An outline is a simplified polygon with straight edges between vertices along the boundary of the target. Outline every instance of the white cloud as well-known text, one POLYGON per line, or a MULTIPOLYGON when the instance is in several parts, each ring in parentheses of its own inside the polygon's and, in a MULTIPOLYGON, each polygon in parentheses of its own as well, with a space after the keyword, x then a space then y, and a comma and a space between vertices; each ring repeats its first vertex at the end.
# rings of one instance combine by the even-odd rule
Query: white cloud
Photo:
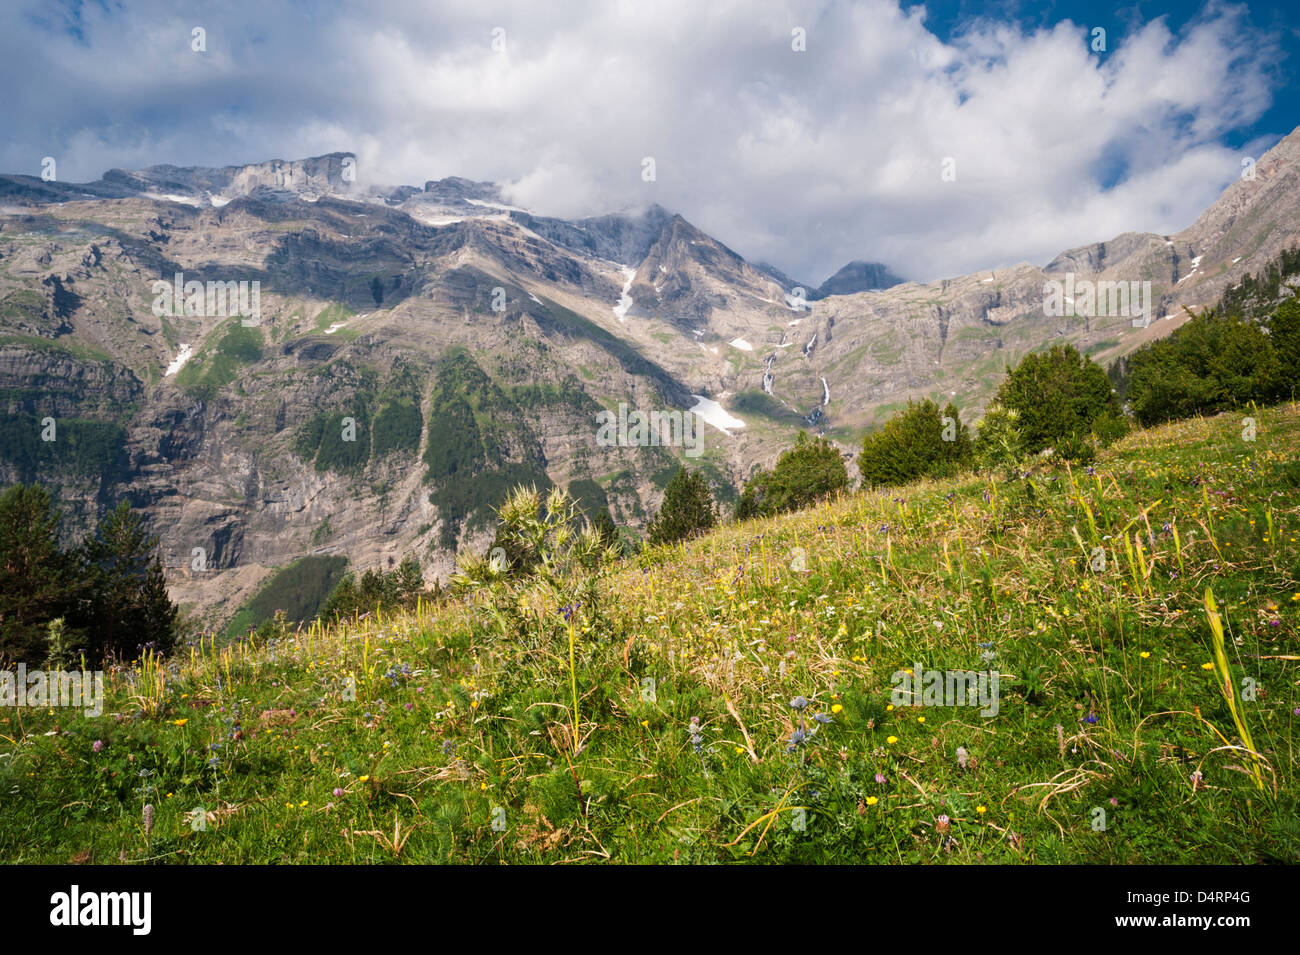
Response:
POLYGON ((946 44, 926 30, 924 9, 875 0, 809 3, 770 0, 534 3, 410 2, 300 5, 283 0, 241 0, 189 14, 162 0, 144 0, 123 11, 82 4, 76 17, 33 1, 0 21, 0 72, 11 91, 0 169, 35 173, 44 155, 57 157, 61 179, 94 179, 109 167, 164 163, 217 165, 355 149, 366 180, 412 184, 452 174, 507 183, 511 201, 552 215, 596 214, 657 200, 754 260, 763 259, 814 283, 852 257, 881 260, 909 277, 932 278, 1027 260, 1043 263, 1061 249, 1131 230, 1173 231, 1188 224, 1237 173, 1241 156, 1218 145, 1225 134, 1251 124, 1270 104, 1272 42, 1250 27, 1245 8, 1213 4, 1176 36, 1159 20, 1134 26, 1102 56, 1090 52, 1086 27, 1066 22, 1032 33, 986 19, 946 44), (208 53, 190 51, 190 30, 207 29, 208 53), (1108 165, 1128 171, 1114 188, 1102 188, 1108 165), (807 30, 807 52, 791 50, 791 29, 807 30), (644 156, 656 159, 657 182, 640 179, 644 156), (956 182, 940 180, 943 157, 956 160, 956 182), (506 53, 491 50, 494 27, 505 29, 506 53))

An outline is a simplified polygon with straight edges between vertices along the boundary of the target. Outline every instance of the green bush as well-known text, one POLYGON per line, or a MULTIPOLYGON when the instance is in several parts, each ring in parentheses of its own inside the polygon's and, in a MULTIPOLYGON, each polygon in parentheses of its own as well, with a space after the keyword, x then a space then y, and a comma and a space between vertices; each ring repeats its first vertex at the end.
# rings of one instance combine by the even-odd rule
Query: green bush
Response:
MULTIPOLYGON (((1256 323, 1207 309, 1174 331, 1168 338, 1148 344, 1128 357, 1128 400, 1139 423, 1149 425, 1196 415, 1209 415, 1240 406, 1251 400, 1266 400, 1279 390, 1282 369, 1270 338, 1256 323)), ((1283 339, 1289 344, 1288 313, 1280 324, 1283 339)))
POLYGON ((735 507, 735 518, 741 520, 761 516, 768 516, 804 508, 847 487, 848 475, 842 456, 835 445, 823 437, 810 440, 806 432, 799 431, 794 448, 783 453, 772 471, 762 470, 748 482, 735 507))
POLYGON ((1120 407, 1105 371, 1071 345, 1054 345, 1047 352, 1027 354, 1016 367, 1008 371, 994 399, 999 404, 1018 413, 1019 429, 1030 452, 1039 452, 1070 436, 1084 436, 1092 433, 1097 418, 1120 415, 1120 407))
POLYGON ((922 477, 938 477, 952 474, 971 462, 972 447, 969 429, 961 422, 957 408, 951 402, 941 410, 935 402, 926 399, 918 403, 909 400, 908 407, 887 421, 881 429, 866 436, 858 465, 864 485, 874 487, 904 484, 922 477))

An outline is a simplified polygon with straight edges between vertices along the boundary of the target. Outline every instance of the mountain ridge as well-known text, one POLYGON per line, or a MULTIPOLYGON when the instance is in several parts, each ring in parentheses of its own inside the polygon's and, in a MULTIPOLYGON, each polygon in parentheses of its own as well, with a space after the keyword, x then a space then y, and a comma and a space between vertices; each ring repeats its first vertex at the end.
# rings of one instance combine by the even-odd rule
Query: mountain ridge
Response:
MULTIPOLYGON (((634 408, 700 409, 706 441, 698 466, 725 497, 759 465, 770 465, 800 427, 821 431, 847 451, 913 396, 955 401, 969 420, 978 415, 1008 363, 1055 342, 1069 342, 1105 362, 1165 333, 1296 240, 1298 134, 1292 133, 1256 163, 1254 179, 1235 182, 1189 227, 1169 237, 1136 232, 1064 251, 1042 268, 1028 263, 930 282, 798 297, 774 268, 755 263, 660 205, 572 221, 540 216, 503 202, 495 184, 451 177, 414 186, 364 186, 344 176, 346 153, 212 170, 165 166, 109 172, 95 184, 70 184, 0 175, 0 392, 10 419, 35 422, 45 416, 119 429, 120 449, 99 475, 62 474, 5 448, 0 480, 33 474, 58 488, 83 527, 117 498, 131 497, 159 533, 170 585, 179 600, 224 618, 277 566, 311 552, 343 552, 364 568, 418 553, 435 575, 448 575, 456 547, 480 547, 493 473, 526 473, 582 489, 623 524, 643 528, 682 449, 595 446, 594 413, 625 403, 634 408), (243 332, 226 315, 154 314, 152 284, 178 274, 203 282, 259 282, 261 322, 243 332), (1140 328, 1126 315, 1049 316, 1043 287, 1072 273, 1081 281, 1150 281, 1153 322, 1140 328), (419 434, 383 453, 368 431, 376 421, 402 420, 398 405, 420 412, 419 434), (360 421, 367 448, 304 444, 304 429, 332 429, 346 416, 360 421), (439 471, 430 446, 464 448, 466 473, 439 471), (204 570, 191 567, 194 549, 204 551, 204 570)), ((847 279, 876 282, 883 267, 857 261, 847 279)))

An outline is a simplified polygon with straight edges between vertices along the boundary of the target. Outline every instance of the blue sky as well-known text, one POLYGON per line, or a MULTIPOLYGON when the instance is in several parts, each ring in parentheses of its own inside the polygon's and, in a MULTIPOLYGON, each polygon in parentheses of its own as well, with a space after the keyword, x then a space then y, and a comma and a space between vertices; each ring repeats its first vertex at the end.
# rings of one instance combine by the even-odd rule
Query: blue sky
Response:
POLYGON ((157 164, 224 165, 352 150, 363 182, 415 184, 449 175, 498 181, 512 202, 546 214, 578 216, 660 202, 746 255, 815 285, 850 258, 882 261, 907 277, 925 280, 1028 261, 1042 263, 1067 248, 1133 231, 1174 232, 1189 225, 1253 159, 1300 124, 1296 7, 1222 2, 1104 4, 865 0, 577 0, 545 5, 531 0, 371 0, 229 0, 215 4, 173 0, 10 0, 0 8, 0 75, 11 94, 0 101, 0 171, 38 174, 44 156, 56 158, 60 180, 93 180, 110 168, 157 164), (1106 30, 1106 50, 1091 49, 1096 27, 1106 30), (641 175, 647 157, 656 161, 653 182, 641 175))

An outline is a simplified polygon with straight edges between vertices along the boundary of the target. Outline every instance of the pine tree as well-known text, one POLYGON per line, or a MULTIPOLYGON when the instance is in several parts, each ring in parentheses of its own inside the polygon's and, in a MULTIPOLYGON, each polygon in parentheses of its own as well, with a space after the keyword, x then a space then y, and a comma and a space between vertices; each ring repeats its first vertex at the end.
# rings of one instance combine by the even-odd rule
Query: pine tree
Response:
POLYGON ((419 563, 414 557, 409 556, 404 558, 392 575, 393 579, 393 591, 396 602, 405 609, 413 609, 419 599, 424 593, 424 582, 419 563))
POLYGON ((672 543, 697 536, 715 525, 716 517, 712 496, 705 480, 698 472, 689 472, 682 466, 666 486, 662 506, 647 528, 650 544, 672 543))
POLYGON ((155 552, 159 539, 148 534, 139 515, 134 512, 127 501, 123 502, 101 521, 95 533, 80 549, 81 571, 78 592, 85 596, 79 603, 77 623, 87 632, 89 653, 97 659, 112 657, 133 658, 145 648, 165 654, 173 647, 178 609, 168 598, 162 566, 155 552))
POLYGON ((69 601, 68 562, 58 548, 59 511, 53 505, 48 491, 38 486, 17 485, 0 493, 0 662, 42 662, 46 652, 47 624, 62 613, 69 601))

